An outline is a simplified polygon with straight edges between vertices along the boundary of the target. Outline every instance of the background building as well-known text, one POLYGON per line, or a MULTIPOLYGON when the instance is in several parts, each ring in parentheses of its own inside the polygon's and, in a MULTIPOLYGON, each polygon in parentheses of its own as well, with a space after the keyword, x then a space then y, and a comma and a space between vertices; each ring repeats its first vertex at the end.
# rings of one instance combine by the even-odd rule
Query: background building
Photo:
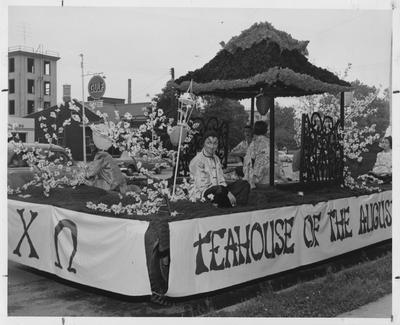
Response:
POLYGON ((44 51, 40 49, 36 51, 32 48, 21 46, 10 47, 8 51, 8 116, 22 117, 35 112, 40 108, 48 108, 57 104, 57 62, 60 58, 58 53, 50 51, 44 51))
MULTIPOLYGON (((50 127, 50 124, 55 124, 58 131, 63 126, 63 132, 57 134, 58 139, 53 143, 71 149, 71 153, 74 160, 79 161, 83 161, 83 129, 81 121, 82 120, 82 106, 80 102, 73 100, 74 104, 79 108, 79 111, 73 113, 79 115, 80 121, 76 121, 71 118, 71 110, 69 107, 69 102, 54 106, 31 114, 28 117, 34 121, 35 132, 34 135, 35 139, 34 140, 40 143, 48 143, 43 130, 40 126, 41 122, 39 117, 45 117, 50 130, 54 132, 50 127), (63 124, 67 119, 71 119, 71 124, 64 126, 63 124), (51 116, 52 112, 56 113, 55 118, 51 116)), ((94 149, 90 124, 100 123, 102 119, 85 106, 85 115, 88 120, 88 124, 85 125, 86 151, 86 159, 91 160, 94 149)))

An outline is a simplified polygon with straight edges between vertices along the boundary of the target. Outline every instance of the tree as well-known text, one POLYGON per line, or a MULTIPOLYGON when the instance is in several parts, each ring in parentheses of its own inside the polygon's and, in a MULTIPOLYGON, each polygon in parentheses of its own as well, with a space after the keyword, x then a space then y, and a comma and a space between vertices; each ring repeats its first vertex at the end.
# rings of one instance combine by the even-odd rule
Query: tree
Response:
POLYGON ((296 149, 296 143, 294 139, 296 132, 294 126, 294 121, 295 115, 294 108, 290 107, 280 107, 276 102, 275 109, 275 134, 276 144, 278 148, 282 148, 284 146, 290 149, 296 149))
POLYGON ((205 102, 205 106, 203 114, 202 113, 203 118, 215 117, 219 120, 229 123, 229 148, 231 149, 244 139, 243 129, 246 124, 248 119, 248 115, 243 106, 238 101, 226 98, 222 98, 213 96, 205 96, 204 100, 205 102))

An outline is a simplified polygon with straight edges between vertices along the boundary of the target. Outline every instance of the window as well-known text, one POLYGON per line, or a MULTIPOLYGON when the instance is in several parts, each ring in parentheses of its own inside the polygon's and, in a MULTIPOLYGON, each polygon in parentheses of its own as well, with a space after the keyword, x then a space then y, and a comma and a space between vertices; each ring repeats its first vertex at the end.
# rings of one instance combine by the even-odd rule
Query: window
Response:
POLYGON ((31 94, 34 94, 35 93, 34 80, 30 79, 28 79, 27 82, 27 92, 31 94))
POLYGON ((15 70, 15 59, 13 58, 9 58, 9 73, 14 72, 15 70))
POLYGON ((46 101, 44 103, 44 109, 49 108, 50 108, 51 103, 46 101))
POLYGON ((34 59, 32 58, 28 58, 27 61, 28 65, 27 69, 28 73, 34 73, 34 59))
POLYGON ((50 95, 50 82, 46 81, 44 83, 44 95, 50 95))
POLYGON ((27 114, 30 114, 34 112, 34 101, 32 100, 28 100, 27 103, 27 114))
POLYGON ((13 79, 9 79, 8 91, 11 95, 12 94, 15 92, 15 80, 13 79))
POLYGON ((13 100, 9 100, 9 115, 14 115, 15 113, 15 101, 13 100))
POLYGON ((46 75, 50 75, 50 61, 44 61, 44 74, 46 75))

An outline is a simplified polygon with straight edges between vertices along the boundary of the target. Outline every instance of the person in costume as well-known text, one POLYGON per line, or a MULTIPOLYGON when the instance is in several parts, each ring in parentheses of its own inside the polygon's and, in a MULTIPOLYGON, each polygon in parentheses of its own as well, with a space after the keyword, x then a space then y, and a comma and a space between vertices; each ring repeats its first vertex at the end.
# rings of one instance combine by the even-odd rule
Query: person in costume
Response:
POLYGON ((376 161, 372 170, 370 174, 385 181, 390 181, 392 174, 392 136, 384 137, 380 145, 384 149, 377 154, 376 161))
POLYGON ((203 138, 204 142, 202 150, 194 157, 190 163, 189 168, 191 176, 194 181, 193 187, 191 191, 192 198, 208 200, 216 204, 220 207, 233 207, 237 205, 243 205, 247 204, 250 187, 247 181, 238 180, 228 185, 225 179, 220 160, 216 154, 216 152, 218 145, 218 134, 212 130, 205 133, 203 138))
POLYGON ((98 124, 91 127, 93 134, 93 142, 98 150, 95 155, 92 162, 88 163, 86 172, 87 184, 93 186, 109 191, 117 191, 123 194, 127 192, 127 184, 125 176, 122 173, 117 163, 111 155, 106 151, 111 147, 112 143, 108 136, 108 129, 106 125, 102 124, 98 124))

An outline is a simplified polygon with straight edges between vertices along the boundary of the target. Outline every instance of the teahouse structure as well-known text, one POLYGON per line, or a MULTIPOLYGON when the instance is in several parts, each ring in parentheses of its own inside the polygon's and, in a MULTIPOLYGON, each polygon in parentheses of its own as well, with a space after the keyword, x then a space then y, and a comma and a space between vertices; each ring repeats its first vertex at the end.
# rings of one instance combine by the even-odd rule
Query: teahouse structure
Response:
POLYGON ((253 126, 255 101, 258 111, 264 116, 269 110, 270 118, 270 185, 274 185, 274 152, 275 132, 274 99, 278 97, 296 97, 324 93, 341 94, 340 101, 340 127, 344 128, 344 93, 352 89, 349 83, 340 79, 334 74, 326 69, 320 68, 310 63, 307 58, 308 53, 307 49, 308 41, 299 41, 293 38, 288 33, 275 29, 269 22, 255 24, 230 40, 227 44, 222 43, 223 49, 219 51, 215 57, 201 68, 190 72, 175 80, 175 86, 178 91, 183 92, 188 88, 189 82, 193 80, 193 92, 197 95, 212 95, 239 100, 249 98, 251 99, 251 122, 253 126))

